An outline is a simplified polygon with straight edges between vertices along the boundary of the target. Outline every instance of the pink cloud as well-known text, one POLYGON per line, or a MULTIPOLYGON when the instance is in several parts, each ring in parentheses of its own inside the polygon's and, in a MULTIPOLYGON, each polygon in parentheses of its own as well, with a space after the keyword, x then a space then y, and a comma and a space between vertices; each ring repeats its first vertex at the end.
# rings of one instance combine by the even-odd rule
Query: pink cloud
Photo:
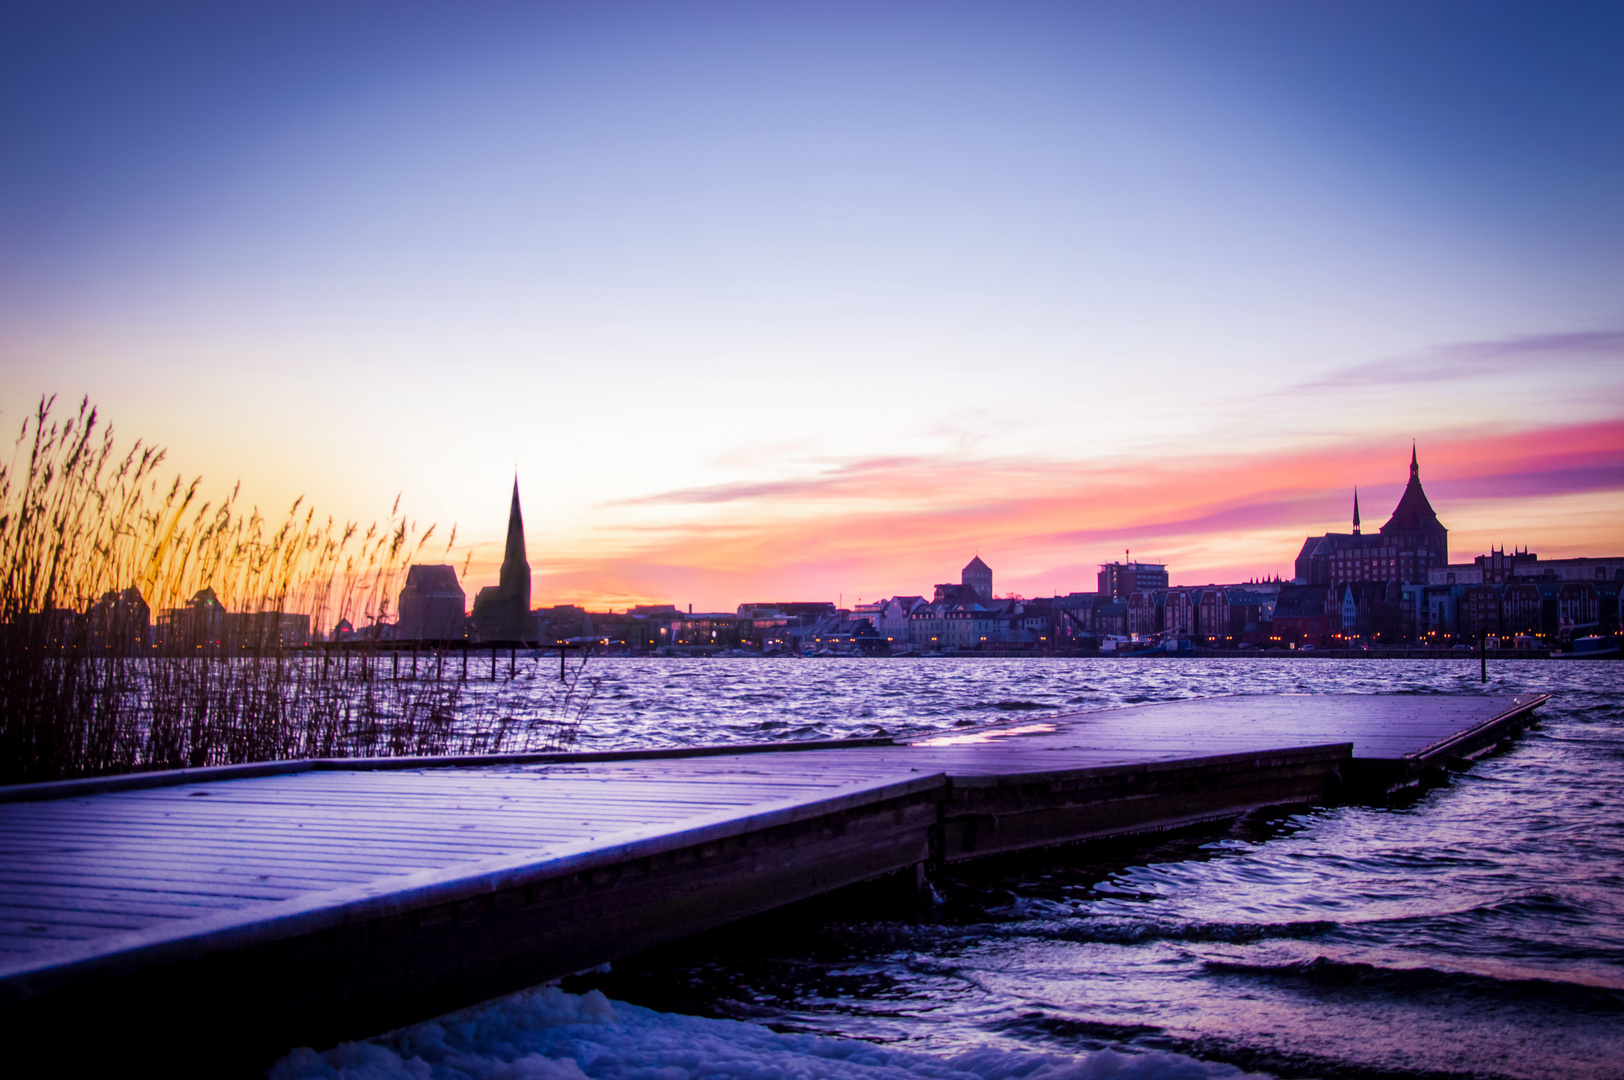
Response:
MULTIPOLYGON (((609 532, 607 548, 559 552, 537 562, 537 603, 568 600, 598 605, 660 600, 724 609, 749 599, 820 598, 927 591, 933 582, 951 580, 976 551, 999 572, 999 586, 1029 593, 1092 588, 1093 564, 1120 556, 1123 548, 1172 563, 1176 580, 1221 580, 1226 574, 1289 574, 1302 536, 1346 528, 1353 484, 1358 484, 1366 527, 1379 527, 1402 491, 1410 448, 1350 444, 1301 452, 1203 458, 1097 468, 1051 460, 977 462, 901 457, 838 463, 811 477, 659 493, 639 501, 671 512, 664 527, 609 532), (725 505, 725 517, 687 520, 684 507, 725 505)), ((1441 433, 1421 439, 1422 478, 1446 526, 1454 503, 1501 502, 1509 512, 1533 498, 1624 490, 1624 420, 1503 434, 1441 433)), ((1545 536, 1528 539, 1560 548, 1566 542, 1563 522, 1550 522, 1545 536)), ((1608 542, 1624 550, 1624 521, 1608 542)))

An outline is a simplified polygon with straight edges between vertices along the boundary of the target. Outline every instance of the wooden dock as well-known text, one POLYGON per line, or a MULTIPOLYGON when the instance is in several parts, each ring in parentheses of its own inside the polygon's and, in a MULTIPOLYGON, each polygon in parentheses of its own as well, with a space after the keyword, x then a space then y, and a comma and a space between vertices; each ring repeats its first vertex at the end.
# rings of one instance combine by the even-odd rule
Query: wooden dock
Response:
POLYGON ((275 763, 0 789, 0 1013, 14 1045, 49 1038, 61 1044, 91 1022, 125 1062, 149 1053, 173 1064, 176 1021, 211 1071, 225 1055, 253 1072, 290 1046, 358 1038, 886 873, 923 876, 936 864, 1227 818, 1262 806, 1381 794, 1466 762, 1512 737, 1545 699, 1398 695, 1235 697, 1153 704, 973 729, 898 744, 883 740, 627 753, 275 763))

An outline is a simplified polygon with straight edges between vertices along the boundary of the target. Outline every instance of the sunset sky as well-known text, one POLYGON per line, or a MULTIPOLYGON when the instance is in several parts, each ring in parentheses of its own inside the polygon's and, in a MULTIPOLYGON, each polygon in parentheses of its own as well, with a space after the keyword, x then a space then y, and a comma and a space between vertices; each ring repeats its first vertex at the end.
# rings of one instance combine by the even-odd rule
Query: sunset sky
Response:
POLYGON ((1304 535, 1346 528, 1356 484, 1367 529, 1382 524, 1403 488, 1412 441, 1457 562, 1514 543, 1546 555, 1624 555, 1624 7, 1614 3, 299 3, 67 3, 0 6, 0 425, 17 425, 42 392, 91 397, 123 434, 169 446, 169 467, 278 512, 300 494, 339 517, 381 517, 398 494, 417 520, 458 524, 471 592, 494 581, 514 469, 522 487, 536 604, 667 602, 726 610, 745 600, 865 598, 926 592, 978 553, 994 568, 998 593, 1091 590, 1097 563, 1124 555, 1169 563, 1176 584, 1286 575, 1304 535))

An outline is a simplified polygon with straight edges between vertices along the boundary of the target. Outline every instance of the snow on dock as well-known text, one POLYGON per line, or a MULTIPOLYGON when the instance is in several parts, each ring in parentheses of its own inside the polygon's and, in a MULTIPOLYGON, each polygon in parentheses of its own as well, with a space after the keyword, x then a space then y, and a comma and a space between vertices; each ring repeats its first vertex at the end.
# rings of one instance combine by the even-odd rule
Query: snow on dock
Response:
POLYGON ((187 1015, 191 1030, 233 1058, 256 1064, 297 1043, 321 1045, 376 1032, 890 872, 923 876, 931 865, 1234 816, 1256 807, 1389 790, 1493 748, 1524 724, 1543 699, 1418 695, 1237 697, 1189 700, 1032 720, 888 744, 665 751, 657 753, 286 763, 0 790, 0 1008, 15 1037, 74 1027, 87 1010, 119 1018, 127 1043, 160 1037, 159 1015, 187 1015))

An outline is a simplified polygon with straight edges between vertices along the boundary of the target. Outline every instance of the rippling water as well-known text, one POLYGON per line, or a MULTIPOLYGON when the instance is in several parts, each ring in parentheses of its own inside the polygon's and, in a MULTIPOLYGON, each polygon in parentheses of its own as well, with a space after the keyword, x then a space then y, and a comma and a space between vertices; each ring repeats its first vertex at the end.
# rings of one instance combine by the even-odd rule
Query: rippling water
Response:
POLYGON ((848 1036, 940 1056, 980 1047, 1079 1055, 1094 1051, 1168 1052, 1283 1076, 1624 1077, 1624 664, 1541 661, 1495 663, 1484 687, 1474 661, 746 660, 606 660, 593 670, 604 680, 583 734, 585 748, 913 733, 1014 716, 1238 692, 1552 693, 1540 729, 1443 785, 1394 806, 1330 806, 1132 846, 1082 848, 952 869, 934 883, 939 900, 917 913, 863 912, 811 922, 772 917, 638 958, 595 982, 612 997, 677 1013, 751 1020, 782 1030, 848 1036))

